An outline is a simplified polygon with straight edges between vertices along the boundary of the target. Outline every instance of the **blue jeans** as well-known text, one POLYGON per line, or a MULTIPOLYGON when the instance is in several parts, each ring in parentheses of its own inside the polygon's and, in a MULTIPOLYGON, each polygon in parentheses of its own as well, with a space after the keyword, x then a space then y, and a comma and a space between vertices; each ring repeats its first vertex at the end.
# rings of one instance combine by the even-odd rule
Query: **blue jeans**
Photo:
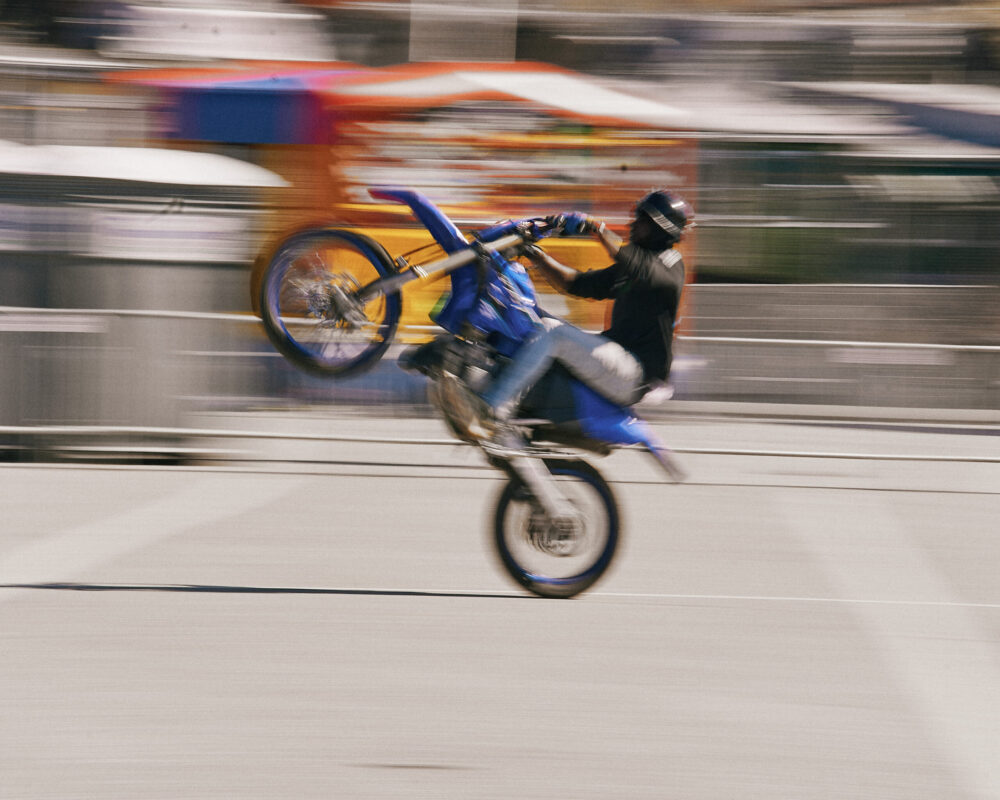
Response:
POLYGON ((482 396, 483 401, 492 408, 498 419, 508 419, 516 408, 524 393, 533 386, 555 362, 562 364, 571 374, 611 401, 623 406, 632 405, 642 397, 643 373, 641 365, 633 355, 619 344, 601 335, 588 333, 560 320, 546 318, 543 322, 544 326, 521 346, 514 358, 482 396))

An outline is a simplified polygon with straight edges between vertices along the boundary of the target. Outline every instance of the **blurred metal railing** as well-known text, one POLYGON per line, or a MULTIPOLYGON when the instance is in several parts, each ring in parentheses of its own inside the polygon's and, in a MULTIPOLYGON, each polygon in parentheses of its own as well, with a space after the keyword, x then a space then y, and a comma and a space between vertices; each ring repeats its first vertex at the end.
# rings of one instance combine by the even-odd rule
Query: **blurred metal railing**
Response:
MULTIPOLYGON (((96 436, 115 437, 140 435, 171 440, 193 439, 206 440, 274 440, 329 443, 444 446, 451 448, 468 444, 451 438, 376 436, 358 436, 338 434, 307 433, 300 431, 269 431, 222 428, 152 428, 116 426, 50 426, 30 428, 0 425, 0 435, 64 437, 96 436)), ((778 450, 745 448, 672 447, 674 453, 690 455, 713 455, 819 459, 824 460, 897 461, 1000 464, 1000 456, 951 454, 849 452, 843 451, 778 450)), ((203 456, 226 452, 201 448, 188 448, 192 452, 203 456)), ((174 454, 183 454, 183 448, 169 448, 174 454)), ((97 448, 91 447, 81 448, 93 453, 97 448)), ((122 448, 116 447, 108 449, 120 453, 122 448)), ((140 448, 128 448, 135 453, 140 448)), ((148 452, 158 448, 146 448, 148 452)))
MULTIPOLYGON (((333 382, 306 375, 287 364, 271 347, 256 316, 249 314, 127 309, 56 309, 0 306, 0 368, 5 376, 0 393, 0 433, 25 436, 45 429, 55 436, 114 430, 131 436, 175 434, 191 424, 192 415, 208 410, 234 411, 323 405, 378 406, 382 413, 404 415, 426 407, 424 380, 396 368, 394 347, 381 365, 365 375, 333 382)), ((1000 410, 1000 346, 785 338, 680 335, 673 374, 676 400, 1000 410)), ((428 334, 434 328, 422 327, 413 333, 428 334)))

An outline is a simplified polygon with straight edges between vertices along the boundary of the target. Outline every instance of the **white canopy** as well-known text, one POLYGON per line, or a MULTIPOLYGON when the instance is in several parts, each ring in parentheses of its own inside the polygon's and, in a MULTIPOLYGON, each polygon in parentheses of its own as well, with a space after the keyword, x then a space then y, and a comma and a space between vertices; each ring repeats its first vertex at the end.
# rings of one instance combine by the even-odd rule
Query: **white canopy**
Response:
POLYGON ((17 175, 41 175, 182 185, 230 187, 280 187, 288 185, 280 176, 268 170, 240 160, 215 154, 156 148, 55 145, 24 145, 7 141, 0 143, 0 174, 17 175))
POLYGON ((569 112, 582 117, 596 117, 670 128, 685 128, 689 121, 689 113, 683 109, 610 89, 584 77, 552 70, 483 70, 458 68, 454 71, 428 75, 406 76, 398 80, 367 82, 335 88, 335 93, 342 95, 367 95, 388 98, 449 98, 486 91, 499 93, 517 100, 525 100, 546 107, 569 112))

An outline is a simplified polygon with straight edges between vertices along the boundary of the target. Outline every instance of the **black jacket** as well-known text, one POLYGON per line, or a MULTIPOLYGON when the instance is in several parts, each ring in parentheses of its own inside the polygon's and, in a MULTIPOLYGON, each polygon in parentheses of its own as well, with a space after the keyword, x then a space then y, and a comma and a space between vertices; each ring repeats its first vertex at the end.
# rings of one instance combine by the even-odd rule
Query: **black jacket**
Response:
POLYGON ((680 254, 671 248, 658 252, 645 249, 633 244, 626 244, 620 250, 611 267, 578 274, 568 286, 570 294, 591 299, 614 299, 610 328, 603 334, 631 352, 641 363, 647 384, 655 380, 665 381, 670 370, 673 329, 685 280, 685 268, 680 254))

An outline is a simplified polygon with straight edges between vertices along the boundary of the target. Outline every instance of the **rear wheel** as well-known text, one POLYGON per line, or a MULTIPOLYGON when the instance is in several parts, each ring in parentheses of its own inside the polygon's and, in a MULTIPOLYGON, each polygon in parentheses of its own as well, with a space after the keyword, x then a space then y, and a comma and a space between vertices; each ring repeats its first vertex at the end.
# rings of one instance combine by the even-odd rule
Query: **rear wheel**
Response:
POLYGON ((375 296, 366 302, 357 299, 357 290, 375 279, 393 274, 395 270, 392 260, 378 243, 366 236, 350 231, 334 229, 316 229, 294 234, 279 244, 262 277, 260 301, 261 315, 267 335, 276 349, 297 366, 314 374, 333 377, 359 373, 373 366, 385 352, 395 335, 402 309, 400 292, 375 296))
POLYGON ((620 518, 611 489, 598 471, 584 461, 545 460, 546 465, 557 481, 560 490, 578 513, 572 521, 553 520, 521 480, 513 478, 502 491, 496 507, 494 525, 494 541, 501 562, 508 574, 519 584, 537 595, 554 598, 568 598, 580 593, 595 583, 610 566, 619 541, 620 518))

